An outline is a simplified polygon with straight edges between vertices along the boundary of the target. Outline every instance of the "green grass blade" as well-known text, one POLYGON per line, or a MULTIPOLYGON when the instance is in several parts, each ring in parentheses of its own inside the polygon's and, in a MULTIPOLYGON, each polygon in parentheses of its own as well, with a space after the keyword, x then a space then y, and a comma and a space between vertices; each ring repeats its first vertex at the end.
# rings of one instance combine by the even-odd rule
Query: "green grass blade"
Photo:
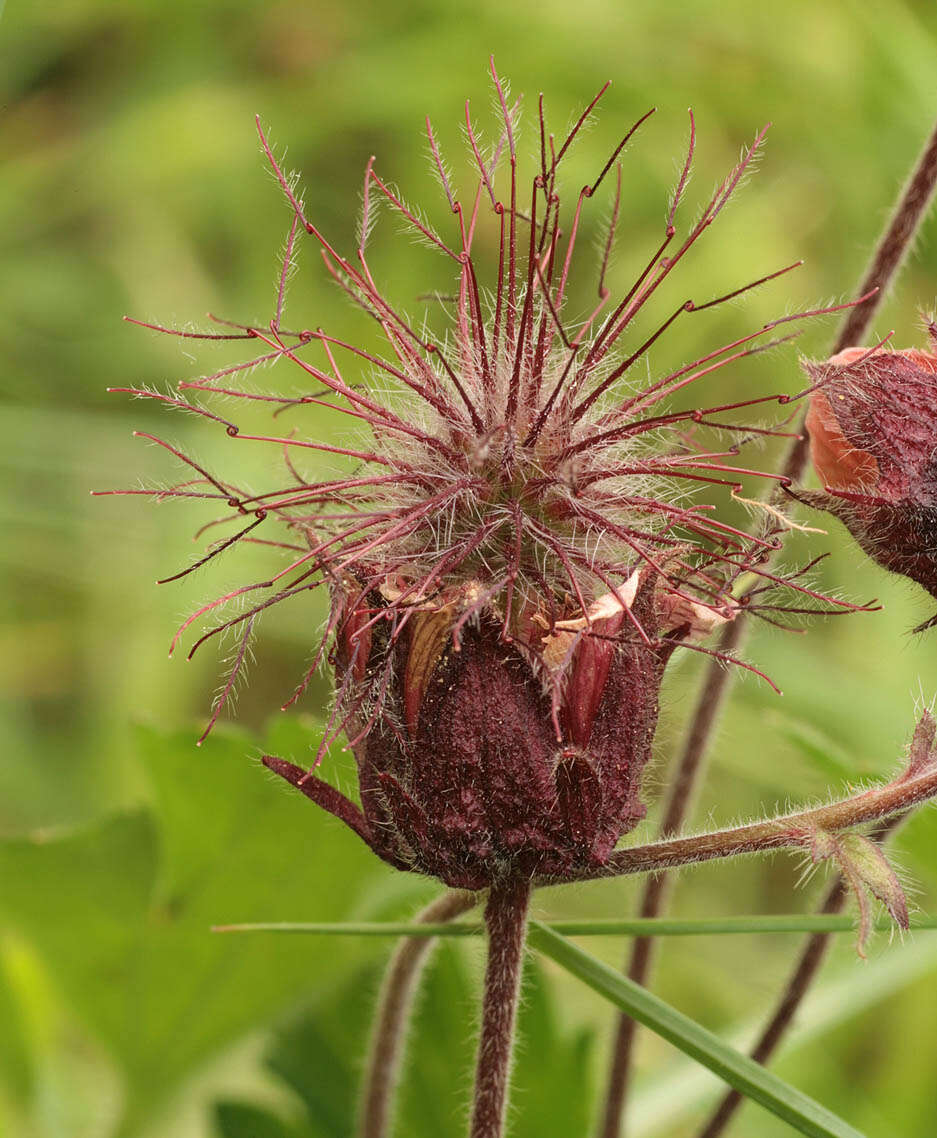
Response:
MULTIPOLYGON (((780 933, 849 932, 855 928, 853 918, 843 915, 828 916, 807 914, 683 919, 659 918, 564 920, 546 922, 545 926, 564 936, 682 936, 780 933)), ((270 922, 213 926, 215 932, 268 932, 318 935, 379 937, 416 936, 474 936, 484 931, 479 922, 455 921, 441 924, 416 924, 405 922, 354 922, 350 923, 270 922)), ((937 916, 912 917, 910 928, 914 930, 937 930, 937 916)), ((894 923, 884 918, 875 923, 876 931, 891 931, 894 923)))
POLYGON ((395 937, 404 936, 425 937, 442 936, 459 937, 480 935, 484 929, 483 924, 458 921, 446 923, 370 922, 341 922, 327 923, 305 922, 268 922, 229 924, 212 926, 212 931, 219 933, 251 933, 264 932, 334 936, 379 937, 395 937))
POLYGON ((533 921, 528 936, 532 946, 574 975, 613 1004, 709 1069, 734 1088, 811 1138, 863 1138, 862 1134, 822 1106, 727 1044, 694 1021, 541 923, 533 921))
MULTIPOLYGON (((937 941, 933 938, 918 938, 913 942, 893 946, 861 966, 861 979, 857 979, 855 966, 818 980, 807 995, 778 1054, 796 1054, 803 1046, 814 1043, 877 1008, 885 1014, 888 1003, 916 986, 922 996, 932 990, 937 970, 937 941)), ((629 1095, 628 1138, 670 1138, 675 1134, 693 1133, 693 1125, 721 1099, 724 1088, 710 1072, 685 1055, 675 1053, 671 1061, 629 1095)), ((747 1051, 764 1026, 764 1009, 720 1029, 720 1034, 734 1047, 747 1051)), ((926 1056, 921 1056, 922 1065, 927 1063, 926 1056)))

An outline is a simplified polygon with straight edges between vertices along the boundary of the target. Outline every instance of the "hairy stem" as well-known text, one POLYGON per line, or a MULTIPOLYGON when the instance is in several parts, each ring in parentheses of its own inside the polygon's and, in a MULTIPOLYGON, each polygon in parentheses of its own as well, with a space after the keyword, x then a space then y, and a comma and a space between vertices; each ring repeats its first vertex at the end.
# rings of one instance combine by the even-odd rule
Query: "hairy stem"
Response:
MULTIPOLYGON (((899 196, 890 221, 877 246, 861 283, 859 296, 876 289, 875 294, 849 311, 834 342, 833 355, 848 346, 862 344, 894 277, 911 248, 937 186, 937 129, 935 125, 905 187, 899 196)), ((666 838, 681 831, 694 802, 714 729, 731 683, 732 674, 715 658, 708 666, 702 689, 674 775, 659 837, 666 838)), ((636 1024, 624 1014, 620 1015, 610 1064, 608 1090, 599 1132, 600 1138, 618 1138, 621 1132, 636 1024)), ((643 985, 647 983, 654 960, 654 942, 649 938, 636 938, 624 966, 629 978, 643 985)), ((779 467, 786 480, 797 483, 802 479, 809 454, 809 443, 802 419, 797 438, 793 440, 779 467)), ((669 891, 665 875, 655 875, 646 882, 639 909, 641 916, 657 917, 665 910, 669 891)), ((724 655, 740 649, 745 638, 742 622, 734 622, 725 628, 717 650, 724 655)))
MULTIPOLYGON (((392 1119, 393 1101, 401 1065, 408 1024, 416 986, 437 938, 425 937, 405 937, 400 940, 389 963, 380 992, 361 1094, 361 1110, 358 1130, 359 1138, 386 1138, 392 1119)), ((475 906, 478 900, 476 894, 460 890, 452 890, 431 902, 415 919, 420 923, 434 923, 452 920, 475 906)))
POLYGON ((488 958, 486 970, 481 1033, 478 1052, 473 1110, 470 1133, 471 1138, 502 1138, 512 1057, 517 1004, 521 977, 531 882, 513 876, 492 885, 485 914, 488 936, 488 958))
MULTIPOLYGON (((840 832, 859 826, 883 821, 937 796, 937 761, 929 761, 922 770, 902 776, 891 782, 829 805, 783 815, 776 818, 702 834, 670 839, 618 851, 603 865, 582 871, 575 880, 589 880, 662 870, 711 860, 769 852, 774 850, 809 847, 818 834, 840 832)), ((535 885, 556 884, 551 878, 535 879, 535 885)))
MULTIPOLYGON (((799 1007, 826 958, 832 940, 830 933, 814 933, 807 937, 800 955, 774 1010, 750 1054, 758 1062, 765 1066, 777 1049, 795 1017, 799 1007)), ((699 1134, 699 1138, 716 1138, 723 1133, 742 1101, 743 1096, 733 1088, 726 1093, 699 1134)), ((848 897, 848 889, 842 876, 838 875, 829 887, 817 911, 824 916, 842 911, 848 897)), ((880 824, 870 837, 882 843, 904 819, 899 815, 880 824)))
MULTIPOLYGON (((863 343, 873 319, 887 295, 889 286, 910 251, 919 228, 933 199, 937 182, 937 125, 935 125, 913 170, 897 201, 890 221, 877 246, 860 285, 859 295, 875 289, 879 290, 867 300, 848 311, 834 344, 832 354, 863 343)), ((800 437, 794 440, 782 468, 784 475, 795 483, 802 478, 809 451, 809 441, 801 423, 800 437)))

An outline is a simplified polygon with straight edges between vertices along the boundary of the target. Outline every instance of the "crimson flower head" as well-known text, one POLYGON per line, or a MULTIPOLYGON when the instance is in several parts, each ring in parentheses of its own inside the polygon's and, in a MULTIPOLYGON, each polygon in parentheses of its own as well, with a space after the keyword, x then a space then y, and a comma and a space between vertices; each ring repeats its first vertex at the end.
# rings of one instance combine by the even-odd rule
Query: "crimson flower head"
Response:
MULTIPOLYGON (((760 574, 765 589, 749 588, 743 604, 749 612, 776 582, 764 566, 779 542, 779 526, 750 538, 690 495, 696 488, 739 488, 740 477, 755 473, 733 463, 743 440, 771 429, 736 425, 725 415, 768 400, 675 410, 672 397, 729 363, 771 346, 770 329, 810 313, 784 317, 667 372, 649 375, 648 352, 672 326, 788 271, 793 265, 700 303, 688 300, 652 318, 663 285, 720 214, 753 162, 762 131, 680 239, 676 221, 693 162, 695 127, 659 241, 624 294, 613 302, 604 279, 621 204, 621 151, 651 112, 634 124, 567 213, 560 207, 563 163, 604 88, 561 140, 549 133, 539 100, 539 162, 526 184, 518 170, 517 109, 491 65, 500 116, 493 142, 485 149, 466 103, 466 133, 477 182, 464 204, 454 189, 428 119, 427 142, 453 227, 447 239, 366 164, 359 248, 346 258, 314 224, 261 132, 262 145, 291 208, 291 223, 275 314, 267 327, 239 325, 206 337, 255 339, 265 346, 259 358, 180 387, 294 410, 305 405, 332 407, 348 416, 348 444, 337 446, 300 431, 261 438, 284 451, 287 483, 257 495, 174 450, 195 476, 157 495, 216 499, 242 527, 192 568, 277 521, 287 528, 286 563, 264 581, 248 584, 203 607, 182 626, 239 605, 195 643, 232 628, 241 638, 213 722, 243 661, 253 624, 262 611, 327 584, 332 606, 322 644, 292 703, 324 657, 334 669, 336 697, 316 765, 333 739, 344 732, 358 762, 360 804, 351 802, 313 772, 270 756, 266 765, 351 826, 386 862, 479 889, 506 872, 562 879, 602 862, 645 812, 638 793, 656 725, 661 674, 678 646, 714 653, 698 642, 743 608, 741 582, 760 574), (379 200, 450 264, 453 295, 439 298, 448 329, 439 337, 395 308, 369 266, 366 241, 379 200), (333 279, 380 329, 386 349, 374 353, 318 330, 285 331, 282 320, 284 287, 300 233, 312 236, 333 279), (607 180, 611 186, 611 226, 597 266, 598 296, 593 310, 571 324, 566 315, 583 210, 607 180), (298 370, 304 389, 282 396, 250 389, 243 378, 256 363, 287 360, 298 370), (291 459, 305 449, 344 464, 326 481, 309 481, 291 459)), ((156 396, 219 421, 239 444, 260 439, 185 397, 156 396)))
MULTIPOLYGON (((846 348, 823 365, 810 365, 811 379, 818 385, 811 395, 807 420, 813 464, 826 489, 821 493, 807 493, 806 501, 839 517, 866 553, 882 567, 911 578, 937 598, 937 355, 916 349, 896 350, 846 348)), ((932 321, 928 327, 932 344, 937 350, 937 328, 932 321)), ((935 623, 936 617, 920 626, 917 632, 935 623)))

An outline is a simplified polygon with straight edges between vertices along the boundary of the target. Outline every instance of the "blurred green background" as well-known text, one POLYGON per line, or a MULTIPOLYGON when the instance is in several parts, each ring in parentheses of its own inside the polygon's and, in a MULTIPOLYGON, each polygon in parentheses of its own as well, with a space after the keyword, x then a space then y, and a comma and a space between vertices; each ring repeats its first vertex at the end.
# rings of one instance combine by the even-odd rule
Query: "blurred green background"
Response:
MULTIPOLYGON (((172 461, 130 433, 157 430, 215 467, 261 485, 268 456, 201 421, 105 392, 106 386, 158 385, 212 371, 238 358, 229 348, 164 338, 121 322, 121 315, 192 327, 210 310, 238 320, 268 319, 288 212, 260 156, 251 116, 258 112, 302 178, 309 213, 343 249, 352 244, 366 158, 442 226, 450 223, 427 161, 422 117, 430 112, 447 156, 463 170, 460 120, 466 96, 483 118, 489 110, 488 53, 525 99, 523 153, 533 152, 535 95, 542 90, 558 134, 608 77, 614 82, 569 171, 568 196, 595 174, 625 128, 652 104, 660 110, 628 150, 613 285, 624 290, 656 244, 685 141, 687 106, 698 116, 698 158, 684 225, 762 123, 774 123, 759 171, 681 273, 670 300, 713 296, 802 256, 805 268, 738 303, 690 320, 660 343, 652 366, 674 366, 781 313, 848 297, 937 107, 937 29, 933 3, 876 0, 578 3, 361 3, 10 0, 0 22, 2 117, 0 336, 2 347, 0 626, 0 1133, 16 1138, 314 1138, 349 1134, 368 1012, 387 943, 211 935, 219 921, 380 919, 406 916, 438 890, 430 883, 392 873, 332 820, 270 780, 256 761, 262 747, 307 762, 328 687, 317 680, 297 717, 271 716, 307 665, 324 615, 316 596, 265 618, 237 721, 194 748, 220 675, 218 653, 167 662, 165 650, 178 619, 223 589, 267 572, 268 555, 242 554, 173 585, 152 585, 196 556, 190 536, 208 515, 179 503, 89 497, 88 490, 173 479, 172 461)), ((894 768, 919 707, 937 694, 937 636, 907 635, 934 607, 918 589, 869 565, 830 519, 828 535, 798 540, 803 557, 829 548, 822 584, 853 599, 880 598, 882 611, 813 624, 805 635, 757 629, 747 655, 775 679, 785 696, 740 673, 699 810, 715 823, 836 792, 894 768)), ((879 939, 863 964, 843 936, 777 1070, 874 1137, 937 1133, 937 935, 879 939)), ((605 1059, 610 1015, 598 1000, 549 968, 532 971, 515 1103, 516 1135, 586 1134, 605 1059)), ((420 1012, 399 1134, 459 1135, 468 1086, 479 947, 460 944, 439 953, 420 1012)), ((783 977, 798 937, 675 940, 664 945, 657 990, 714 1029, 743 1043, 783 977)), ((685 872, 675 902, 687 916, 809 909, 820 882, 796 890, 799 866, 785 859, 685 872)), ((641 1042, 633 1138, 687 1136, 718 1085, 654 1037, 641 1042)), ((374 265, 402 307, 420 312, 419 294, 448 286, 448 266, 411 241, 386 214, 374 239, 374 265)), ((374 334, 304 246, 286 318, 361 343, 374 334)), ((932 218, 875 329, 904 347, 921 343, 918 311, 936 304, 937 225, 932 218)), ((836 329, 831 320, 813 323, 798 345, 725 374, 700 399, 799 389, 798 352, 822 357, 836 329)), ((691 704, 702 661, 686 658, 669 673, 649 795, 656 800, 691 704)), ((937 910, 937 823, 931 810, 912 820, 895 843, 922 910, 937 910)), ((629 915, 637 886, 612 882, 539 895, 542 915, 629 915)), ((746 1106, 731 1134, 781 1138, 790 1128, 746 1106)), ((573 301, 584 312, 596 283, 587 251, 573 301)), ((338 438, 342 425, 307 415, 301 429, 338 438)), ((583 248, 599 236, 605 202, 590 214, 583 248)), ((606 959, 619 960, 624 942, 589 942, 606 959)), ((299 388, 299 378, 278 369, 270 388, 299 388)), ((303 468, 321 478, 333 467, 312 457, 303 468)), ((348 780, 347 757, 337 753, 328 768, 348 780)))

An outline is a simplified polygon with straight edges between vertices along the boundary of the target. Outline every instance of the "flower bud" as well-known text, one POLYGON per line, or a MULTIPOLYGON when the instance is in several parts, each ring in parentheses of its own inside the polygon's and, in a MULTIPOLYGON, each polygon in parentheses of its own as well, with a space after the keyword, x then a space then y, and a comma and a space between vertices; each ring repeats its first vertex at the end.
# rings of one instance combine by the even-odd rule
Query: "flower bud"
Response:
MULTIPOLYGON (((911 578, 937 597, 937 356, 920 350, 886 351, 848 348, 822 365, 807 368, 818 388, 812 393, 806 421, 814 466, 825 487, 823 493, 807 492, 803 500, 838 517, 869 556, 884 568, 911 578)), ((937 344, 934 326, 930 327, 931 339, 937 344)))

